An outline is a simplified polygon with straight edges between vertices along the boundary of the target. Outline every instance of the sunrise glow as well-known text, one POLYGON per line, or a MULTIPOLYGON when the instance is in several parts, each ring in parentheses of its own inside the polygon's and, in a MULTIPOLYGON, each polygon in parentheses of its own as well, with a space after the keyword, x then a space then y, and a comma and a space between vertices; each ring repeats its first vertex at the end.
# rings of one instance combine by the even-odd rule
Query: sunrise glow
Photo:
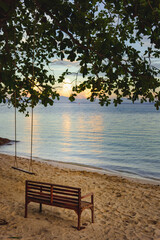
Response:
POLYGON ((73 87, 70 79, 69 78, 65 78, 65 81, 64 79, 62 90, 60 92, 61 97, 62 96, 69 97, 71 95, 72 91, 72 87, 73 87))

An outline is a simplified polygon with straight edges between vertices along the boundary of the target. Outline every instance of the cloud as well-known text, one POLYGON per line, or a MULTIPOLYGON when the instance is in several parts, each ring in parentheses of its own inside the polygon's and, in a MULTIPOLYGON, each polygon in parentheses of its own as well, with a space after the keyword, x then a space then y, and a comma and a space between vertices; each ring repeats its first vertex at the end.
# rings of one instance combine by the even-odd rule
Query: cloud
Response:
POLYGON ((59 60, 61 59, 55 59, 49 64, 52 65, 57 65, 70 67, 74 66, 75 67, 79 67, 79 62, 78 61, 74 61, 72 62, 67 59, 59 60))
POLYGON ((152 59, 151 60, 151 65, 159 69, 160 69, 160 60, 158 58, 154 58, 152 59))

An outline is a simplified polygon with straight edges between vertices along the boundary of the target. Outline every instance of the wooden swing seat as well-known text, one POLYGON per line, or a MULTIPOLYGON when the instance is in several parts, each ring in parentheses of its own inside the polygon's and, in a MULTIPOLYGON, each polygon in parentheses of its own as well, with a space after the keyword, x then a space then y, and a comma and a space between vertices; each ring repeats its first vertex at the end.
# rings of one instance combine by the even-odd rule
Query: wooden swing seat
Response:
POLYGON ((29 171, 16 167, 11 167, 15 170, 16 170, 24 172, 28 174, 36 175, 35 174, 35 173, 29 171))

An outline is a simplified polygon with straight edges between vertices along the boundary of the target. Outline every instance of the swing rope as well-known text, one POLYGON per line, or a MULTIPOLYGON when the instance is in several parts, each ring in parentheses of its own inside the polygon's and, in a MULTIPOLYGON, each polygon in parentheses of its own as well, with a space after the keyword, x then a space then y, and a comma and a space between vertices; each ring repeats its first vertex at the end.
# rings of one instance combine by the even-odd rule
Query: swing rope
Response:
POLYGON ((17 135, 16 137, 17 133, 16 135, 17 130, 17 126, 16 115, 16 107, 17 103, 16 96, 16 90, 15 92, 15 154, 14 167, 18 168, 17 155, 17 135))
MULTIPOLYGON (((17 103, 16 94, 16 90, 15 93, 15 154, 14 167, 11 168, 15 169, 29 174, 36 174, 34 173, 33 172, 32 160, 33 146, 33 101, 32 99, 31 116, 31 150, 29 164, 29 169, 28 171, 23 169, 18 168, 17 153, 17 133, 16 135, 17 131, 17 122, 16 120, 17 116, 16 111, 17 103)), ((34 82, 35 79, 34 63, 35 61, 35 23, 34 26, 34 31, 33 46, 33 50, 32 67, 32 76, 34 82)))
MULTIPOLYGON (((31 151, 30 155, 29 168, 29 172, 30 170, 31 168, 33 173, 32 159, 33 145, 33 99, 32 101, 31 120, 31 151)), ((35 79, 35 72, 34 68, 35 60, 35 23, 34 25, 33 40, 33 50, 32 65, 32 73, 33 83, 35 79)), ((35 11, 34 14, 34 22, 35 20, 36 15, 35 17, 35 11)))
POLYGON ((31 120, 31 151, 29 165, 29 171, 32 171, 33 173, 32 159, 33 144, 33 108, 32 106, 31 120))

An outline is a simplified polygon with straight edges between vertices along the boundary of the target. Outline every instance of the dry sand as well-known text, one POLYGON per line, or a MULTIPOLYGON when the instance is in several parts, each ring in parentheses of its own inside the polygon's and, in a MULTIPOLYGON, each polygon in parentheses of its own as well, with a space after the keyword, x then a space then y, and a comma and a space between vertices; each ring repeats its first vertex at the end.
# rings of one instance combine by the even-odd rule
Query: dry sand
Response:
MULTIPOLYGON (((81 171, 68 169, 64 169, 52 166, 46 163, 33 161, 33 167, 36 175, 30 175, 12 169, 14 157, 0 154, 0 219, 4 219, 9 223, 6 225, 0 225, 0 240, 12 239, 31 240, 51 240, 56 239, 61 240, 65 239, 72 240, 76 239, 89 240, 113 240, 111 239, 119 240, 124 239, 133 240, 152 240, 160 240, 160 186, 148 184, 137 183, 120 177, 92 172, 81 171), (82 195, 90 192, 94 192, 95 200, 95 223, 91 224, 91 217, 90 210, 85 210, 82 214, 82 223, 85 229, 78 231, 75 227, 77 224, 77 216, 74 211, 44 205, 42 213, 39 213, 39 205, 35 203, 30 203, 28 207, 28 218, 24 218, 25 182, 27 179, 78 187, 82 187, 82 195)), ((19 158, 20 167, 27 168, 28 159, 19 158)))

